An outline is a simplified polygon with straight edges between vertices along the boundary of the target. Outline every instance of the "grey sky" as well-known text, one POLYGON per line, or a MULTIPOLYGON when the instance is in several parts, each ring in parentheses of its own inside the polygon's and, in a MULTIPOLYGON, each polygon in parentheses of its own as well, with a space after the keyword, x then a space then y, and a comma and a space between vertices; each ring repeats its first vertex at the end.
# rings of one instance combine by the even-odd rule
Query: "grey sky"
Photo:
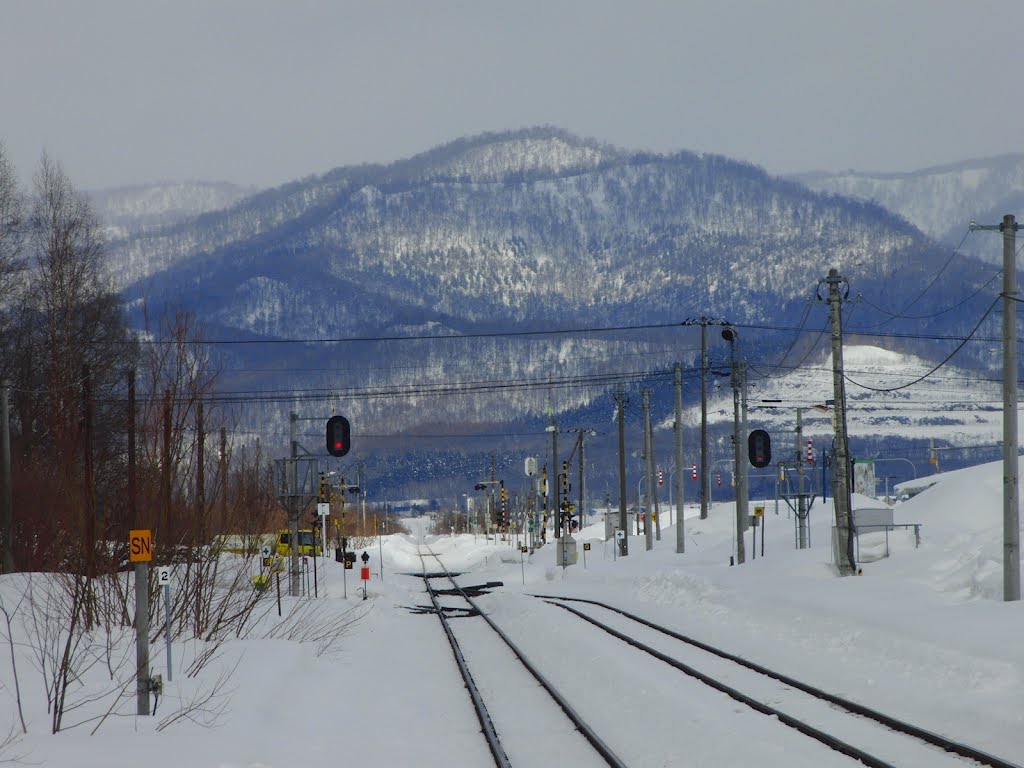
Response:
POLYGON ((716 0, 679 2, 519 0, 513 2, 265 0, 0 0, 0 136, 24 181, 30 178, 44 149, 63 164, 76 187, 95 188, 159 180, 206 179, 268 186, 347 164, 397 160, 467 134, 549 124, 630 149, 707 151, 751 161, 775 173, 820 169, 897 171, 1024 150, 1024 48, 1020 41, 1020 0, 716 0))

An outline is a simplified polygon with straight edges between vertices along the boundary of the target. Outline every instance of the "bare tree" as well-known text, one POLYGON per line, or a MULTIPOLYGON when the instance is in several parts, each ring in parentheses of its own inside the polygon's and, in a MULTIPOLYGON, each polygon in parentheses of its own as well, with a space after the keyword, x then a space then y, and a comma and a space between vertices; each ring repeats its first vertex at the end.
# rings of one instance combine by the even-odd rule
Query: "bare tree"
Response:
POLYGON ((12 404, 12 453, 19 460, 14 489, 19 516, 14 525, 16 559, 21 569, 73 569, 86 560, 107 532, 103 516, 111 504, 95 504, 96 499, 123 499, 123 480, 124 408, 116 408, 114 394, 123 384, 123 373, 135 353, 117 294, 113 292, 105 275, 103 246, 98 222, 85 197, 75 191, 61 167, 44 154, 39 167, 24 228, 27 266, 15 303, 17 308, 5 354, 6 369, 14 385, 12 404), (96 458, 95 498, 85 496, 84 410, 95 403, 92 451, 96 458), (82 386, 84 366, 90 367, 89 403, 84 402, 82 386), (47 487, 46 497, 41 499, 38 488, 47 487))
POLYGON ((19 188, 13 167, 9 162, 4 144, 0 141, 0 339, 11 316, 11 302, 19 286, 16 277, 24 270, 25 262, 23 256, 24 232, 24 200, 19 188))
MULTIPOLYGON (((0 594, 0 611, 4 618, 6 627, 4 637, 7 642, 9 650, 16 705, 22 733, 27 733, 23 711, 20 685, 15 652, 15 641, 12 617, 16 616, 25 600, 24 593, 12 608, 8 608, 4 601, 3 594, 0 594)), ((0 756, 4 750, 0 744, 0 756)))

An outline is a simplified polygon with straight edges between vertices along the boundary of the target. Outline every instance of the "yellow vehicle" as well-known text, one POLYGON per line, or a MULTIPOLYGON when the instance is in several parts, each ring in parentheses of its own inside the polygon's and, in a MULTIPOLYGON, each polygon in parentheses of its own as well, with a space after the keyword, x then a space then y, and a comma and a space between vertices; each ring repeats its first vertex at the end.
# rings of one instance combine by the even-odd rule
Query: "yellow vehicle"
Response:
MULTIPOLYGON (((299 529, 298 534, 298 554, 303 556, 322 555, 322 547, 319 541, 319 532, 311 529, 299 529)), ((291 529, 281 529, 278 533, 276 552, 280 557, 290 557, 292 553, 290 544, 291 534, 291 529)))

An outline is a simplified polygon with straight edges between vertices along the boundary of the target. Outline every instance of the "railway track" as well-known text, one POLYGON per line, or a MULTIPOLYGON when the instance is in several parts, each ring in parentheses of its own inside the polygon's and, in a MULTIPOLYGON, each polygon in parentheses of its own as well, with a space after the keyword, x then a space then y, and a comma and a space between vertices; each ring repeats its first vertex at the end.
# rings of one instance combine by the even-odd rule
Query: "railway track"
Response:
POLYGON ((932 768, 978 765, 994 768, 1021 768, 1016 764, 827 692, 656 624, 622 609, 593 600, 551 595, 533 595, 574 615, 649 657, 673 668, 704 685, 709 686, 850 758, 873 768, 906 768, 913 766, 932 768))
POLYGON ((554 595, 534 595, 564 613, 565 620, 533 620, 522 627, 506 622, 511 632, 503 631, 473 598, 488 588, 459 585, 436 554, 421 545, 422 578, 431 602, 430 611, 440 619, 494 760, 497 766, 557 764, 565 766, 612 765, 688 765, 688 755, 701 754, 693 764, 705 764, 709 753, 722 765, 738 765, 734 743, 695 729, 676 755, 653 755, 634 734, 623 733, 621 721, 608 718, 608 693, 596 691, 597 682, 567 675, 564 650, 551 651, 552 644, 580 642, 579 630, 569 630, 561 640, 556 636, 578 618, 594 629, 586 643, 630 676, 665 679, 666 665, 682 675, 678 683, 667 680, 667 686, 680 703, 706 700, 697 687, 711 687, 752 712, 770 717, 761 725, 781 732, 767 740, 783 745, 805 736, 833 754, 816 765, 865 765, 874 768, 955 768, 974 764, 996 768, 1022 768, 1016 764, 819 689, 600 601, 554 595), (537 625, 545 626, 553 635, 538 637, 537 625), (627 658, 611 647, 635 650, 627 658), (542 662, 543 672, 521 649, 542 662), (558 689, 573 690, 574 702, 558 689))
POLYGON ((625 768, 627 764, 618 757, 578 713, 561 692, 550 683, 510 639, 474 601, 468 589, 459 585, 436 554, 421 547, 419 555, 423 567, 422 576, 433 610, 440 620, 495 764, 501 768, 552 764, 580 766, 603 765, 625 768), (452 586, 441 590, 431 583, 441 579, 452 586), (437 564, 432 570, 427 567, 428 557, 437 564), (462 621, 469 617, 482 620, 462 621))

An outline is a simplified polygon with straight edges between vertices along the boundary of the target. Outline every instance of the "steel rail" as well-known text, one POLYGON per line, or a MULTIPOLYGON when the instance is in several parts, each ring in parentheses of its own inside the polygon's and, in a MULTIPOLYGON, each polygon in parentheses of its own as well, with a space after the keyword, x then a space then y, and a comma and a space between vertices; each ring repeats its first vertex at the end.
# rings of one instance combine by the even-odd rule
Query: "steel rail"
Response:
MULTIPOLYGON (((994 768, 1022 768, 1020 766, 976 748, 957 742, 868 707, 833 694, 746 659, 652 622, 622 609, 592 599, 550 595, 532 595, 572 613, 611 634, 681 669, 686 666, 644 645, 591 617, 570 607, 553 601, 558 600, 591 604, 621 615, 649 628, 775 680, 855 714, 872 720, 892 730, 918 739, 948 752, 994 768)), ((697 678, 725 692, 725 687, 715 681, 704 680, 704 676, 693 670, 697 678)), ((781 720, 788 716, 772 710, 781 720)))
MULTIPOLYGON (((594 748, 609 766, 616 768, 626 768, 626 765, 582 718, 563 695, 548 681, 513 642, 475 602, 455 580, 436 553, 428 550, 428 554, 436 559, 444 574, 461 596, 501 639, 534 678, 552 698, 575 726, 579 732, 594 748)), ((423 578, 436 606, 436 600, 424 566, 423 578)))

